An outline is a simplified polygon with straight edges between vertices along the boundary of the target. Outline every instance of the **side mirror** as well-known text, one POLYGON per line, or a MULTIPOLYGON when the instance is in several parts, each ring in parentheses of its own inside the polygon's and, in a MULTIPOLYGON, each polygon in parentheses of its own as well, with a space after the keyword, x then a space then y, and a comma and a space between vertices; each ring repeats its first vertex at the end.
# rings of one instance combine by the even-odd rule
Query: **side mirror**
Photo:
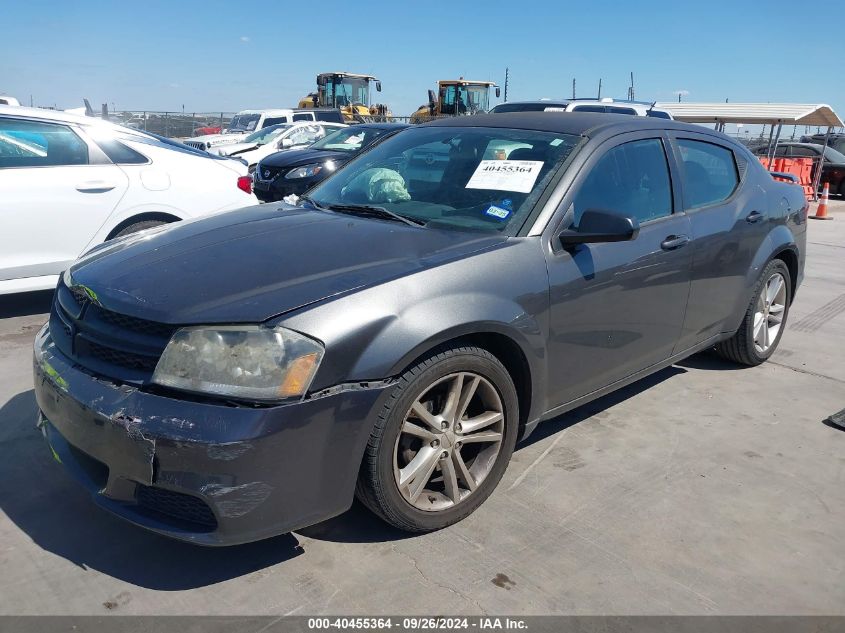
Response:
POLYGON ((290 138, 282 138, 280 142, 280 147, 283 148, 288 148, 292 146, 293 146, 293 140, 290 138))
POLYGON ((382 88, 381 83, 380 81, 376 81, 376 88, 377 92, 381 92, 382 88))
POLYGON ((635 239, 639 231, 639 224, 635 217, 610 211, 594 209, 589 209, 583 212, 577 229, 567 229, 560 233, 559 239, 564 248, 583 243, 593 243, 627 241, 635 239))
POLYGON ((497 86, 495 90, 495 95, 498 99, 499 98, 501 93, 500 89, 501 88, 497 86))

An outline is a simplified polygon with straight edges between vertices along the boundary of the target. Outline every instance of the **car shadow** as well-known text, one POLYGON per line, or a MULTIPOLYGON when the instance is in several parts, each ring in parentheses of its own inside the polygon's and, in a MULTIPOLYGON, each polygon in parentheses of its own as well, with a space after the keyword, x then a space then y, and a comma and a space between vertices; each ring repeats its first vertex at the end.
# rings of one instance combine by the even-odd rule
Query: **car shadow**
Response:
MULTIPOLYGON (((294 534, 287 534, 254 543, 224 548, 205 548, 162 537, 126 523, 95 506, 86 493, 53 460, 34 424, 37 409, 33 390, 17 394, 0 408, 0 444, 4 457, 0 464, 0 510, 38 546, 83 568, 89 568, 138 586, 161 591, 176 591, 206 586, 236 578, 284 562, 305 552, 294 534)), ((301 536, 316 540, 343 543, 393 542, 415 536, 390 527, 355 500, 351 509, 342 515, 298 531, 301 536)), ((587 419, 685 371, 684 367, 672 366, 596 400, 541 424, 531 436, 516 447, 520 450, 587 419)))
POLYGON ((290 560, 304 552, 294 534, 287 534, 255 543, 224 548, 208 548, 172 540, 128 524, 95 506, 85 491, 73 481, 53 459, 34 423, 37 410, 33 390, 16 395, 0 408, 0 448, 4 457, 0 462, 0 510, 38 546, 83 568, 89 568, 138 586, 161 591, 175 591, 207 586, 242 576, 290 560))
POLYGON ((717 354, 714 349, 708 349, 685 359, 675 364, 679 367, 690 369, 694 369, 727 371, 740 371, 749 369, 748 367, 725 359, 717 354))
POLYGON ((0 296, 0 319, 5 318, 25 316, 47 313, 50 312, 53 294, 53 290, 11 294, 0 296))

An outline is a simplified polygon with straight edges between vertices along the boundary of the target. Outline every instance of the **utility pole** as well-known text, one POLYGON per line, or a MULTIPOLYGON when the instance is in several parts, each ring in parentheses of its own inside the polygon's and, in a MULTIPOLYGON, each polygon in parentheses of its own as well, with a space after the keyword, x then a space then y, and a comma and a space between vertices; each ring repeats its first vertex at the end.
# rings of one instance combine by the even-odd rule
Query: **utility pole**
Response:
POLYGON ((598 90, 597 99, 601 99, 602 80, 600 77, 598 85, 598 90))
POLYGON ((634 79, 633 72, 631 70, 630 77, 631 82, 630 87, 630 99, 632 102, 635 98, 634 81, 634 79))
POLYGON ((504 102, 507 102, 508 98, 508 94, 509 74, 509 68, 506 67, 506 70, 504 86, 504 102))
POLYGON ((678 101, 680 104, 682 99, 682 95, 681 91, 678 91, 678 101))
POLYGON ((575 99, 576 97, 576 80, 577 79, 573 78, 572 83, 572 98, 575 99))

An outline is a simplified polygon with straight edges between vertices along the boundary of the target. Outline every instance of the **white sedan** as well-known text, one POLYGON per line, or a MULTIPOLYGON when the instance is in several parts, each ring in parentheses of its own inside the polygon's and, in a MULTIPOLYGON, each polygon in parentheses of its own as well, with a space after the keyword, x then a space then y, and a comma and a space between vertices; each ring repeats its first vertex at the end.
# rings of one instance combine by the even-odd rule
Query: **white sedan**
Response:
POLYGON ((295 122, 275 125, 261 129, 243 138, 242 142, 210 148, 209 153, 237 158, 246 161, 251 171, 259 161, 269 155, 284 149, 306 147, 338 129, 346 127, 345 124, 326 122, 295 122))
POLYGON ((210 154, 145 132, 122 127, 100 119, 41 109, 0 106, 0 294, 54 288, 60 273, 88 249, 107 240, 161 224, 257 204, 244 163, 210 154))

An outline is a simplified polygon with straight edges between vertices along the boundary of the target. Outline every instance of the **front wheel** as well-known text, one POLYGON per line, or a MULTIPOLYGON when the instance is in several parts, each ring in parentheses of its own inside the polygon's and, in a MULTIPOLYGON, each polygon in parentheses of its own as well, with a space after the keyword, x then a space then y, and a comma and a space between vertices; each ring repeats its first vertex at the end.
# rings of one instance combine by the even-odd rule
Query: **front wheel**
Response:
POLYGON ((729 360, 749 366, 759 365, 770 357, 776 349, 784 330, 788 314, 791 296, 790 275, 784 262, 776 259, 770 262, 764 269, 742 323, 737 331, 731 338, 719 343, 716 347, 717 353, 729 360))
POLYGON ((518 427, 518 403, 512 379, 500 362, 487 351, 476 347, 457 347, 442 351, 423 361, 403 374, 376 422, 361 468, 356 493, 365 505, 387 522, 403 530, 421 532, 443 528, 468 516, 492 493, 503 475, 514 449, 518 427))

